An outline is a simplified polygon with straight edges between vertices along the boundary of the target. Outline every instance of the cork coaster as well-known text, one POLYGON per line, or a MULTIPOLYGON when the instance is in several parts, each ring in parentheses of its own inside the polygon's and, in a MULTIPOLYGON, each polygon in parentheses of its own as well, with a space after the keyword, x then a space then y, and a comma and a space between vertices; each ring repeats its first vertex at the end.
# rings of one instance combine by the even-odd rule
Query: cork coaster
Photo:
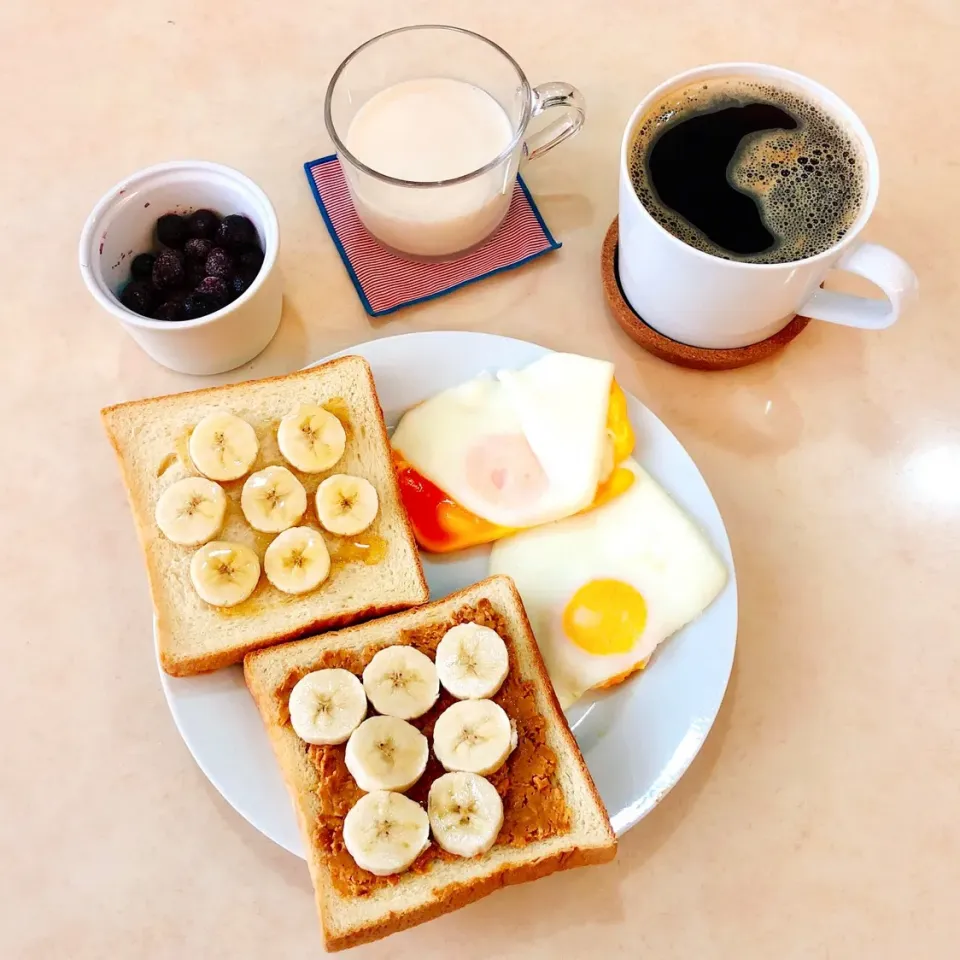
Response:
POLYGON ((618 218, 614 218, 603 243, 601 258, 602 283, 608 306, 620 326, 631 338, 648 352, 661 359, 683 367, 702 370, 724 370, 745 366, 765 359, 777 352, 794 339, 809 324, 809 318, 797 316, 782 330, 763 341, 738 348, 709 349, 687 345, 668 338, 644 322, 628 303, 620 285, 617 268, 618 218))

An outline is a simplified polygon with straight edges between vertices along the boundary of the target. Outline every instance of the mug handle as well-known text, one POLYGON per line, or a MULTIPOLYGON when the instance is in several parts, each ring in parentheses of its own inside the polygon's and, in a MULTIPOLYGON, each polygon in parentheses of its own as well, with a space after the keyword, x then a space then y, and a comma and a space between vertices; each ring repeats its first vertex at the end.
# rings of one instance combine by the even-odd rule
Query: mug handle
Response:
POLYGON ((532 91, 532 108, 531 117, 535 117, 549 109, 562 108, 563 114, 526 139, 525 144, 527 160, 535 159, 578 132, 584 123, 585 115, 585 105, 583 96, 577 89, 568 83, 553 81, 535 86, 532 91))
POLYGON ((887 299, 881 300, 819 289, 797 310, 799 315, 843 325, 879 331, 893 325, 899 317, 903 304, 918 293, 918 279, 905 260, 887 248, 874 243, 863 243, 844 254, 834 267, 863 277, 880 288, 887 299))

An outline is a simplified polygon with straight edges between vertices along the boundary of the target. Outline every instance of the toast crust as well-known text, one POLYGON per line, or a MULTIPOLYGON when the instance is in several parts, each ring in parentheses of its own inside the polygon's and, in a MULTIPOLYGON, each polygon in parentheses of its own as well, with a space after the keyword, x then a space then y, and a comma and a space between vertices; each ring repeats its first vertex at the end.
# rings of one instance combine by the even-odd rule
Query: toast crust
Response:
POLYGON ((502 888, 539 879, 559 871, 610 862, 616 855, 616 840, 612 846, 560 852, 529 863, 504 866, 497 871, 479 880, 445 886, 437 899, 400 911, 391 912, 374 926, 349 931, 341 935, 330 936, 324 931, 324 946, 327 952, 335 952, 375 941, 445 915, 484 898, 502 888))
POLYGON ((293 383, 301 379, 308 380, 316 376, 318 371, 332 372, 339 366, 359 361, 365 366, 370 377, 371 387, 373 383, 372 373, 366 360, 358 355, 346 355, 292 372, 263 378, 253 378, 248 380, 199 388, 189 391, 160 395, 109 405, 101 409, 101 417, 106 418, 118 411, 149 407, 164 401, 180 400, 187 396, 199 401, 220 395, 225 391, 234 391, 245 388, 263 386, 272 384, 293 383))
POLYGON ((435 603, 326 635, 321 644, 316 637, 249 654, 244 661, 244 677, 263 719, 287 787, 293 799, 313 881, 326 949, 331 952, 369 942, 429 920, 485 897, 501 887, 539 878, 562 869, 607 862, 616 855, 616 840, 598 792, 559 705, 513 582, 505 576, 491 577, 435 603), (549 730, 549 743, 559 759, 567 804, 583 822, 564 835, 533 841, 521 848, 497 846, 484 857, 442 863, 408 883, 406 874, 384 892, 383 909, 375 916, 345 923, 344 916, 361 897, 345 897, 335 891, 323 849, 318 845, 316 827, 322 804, 317 792, 322 788, 313 765, 305 756, 303 744, 285 721, 287 687, 281 682, 293 672, 303 675, 333 650, 372 651, 402 640, 405 633, 474 609, 481 600, 488 600, 498 612, 505 614, 511 630, 504 638, 511 652, 511 665, 536 687, 537 704, 549 730), (579 808, 571 801, 570 792, 578 790, 579 808), (412 886, 423 887, 415 897, 407 891, 412 886), (481 862, 498 861, 484 872, 481 862))
MULTIPOLYGON (((251 651, 402 610, 425 602, 430 596, 409 520, 402 506, 390 452, 389 438, 372 373, 367 361, 357 356, 345 356, 293 373, 116 404, 101 409, 101 418, 120 467, 146 566, 155 616, 159 661, 164 672, 179 677, 212 671, 241 661, 251 651), (169 558, 161 558, 153 547, 158 536, 153 516, 155 502, 146 502, 140 480, 145 470, 154 470, 136 451, 125 425, 162 416, 173 404, 180 408, 188 402, 200 408, 216 400, 228 408, 232 398, 244 398, 242 402, 256 407, 256 396, 277 387, 295 397, 299 386, 312 381, 320 385, 338 376, 356 380, 372 414, 362 424, 367 431, 364 440, 381 473, 379 488, 381 511, 392 528, 391 555, 386 562, 400 565, 408 586, 393 597, 377 596, 375 572, 371 572, 362 600, 354 597, 340 609, 311 615, 310 609, 334 581, 334 575, 316 591, 295 598, 279 597, 251 617, 261 617, 264 627, 247 632, 255 634, 239 640, 227 636, 213 648, 192 647, 172 613, 169 558), (292 621, 271 623, 271 616, 282 606, 286 610, 298 609, 292 621)), ((331 470, 315 476, 322 477, 336 471, 338 464, 331 470)), ((230 617, 229 611, 213 614, 219 617, 230 617)))

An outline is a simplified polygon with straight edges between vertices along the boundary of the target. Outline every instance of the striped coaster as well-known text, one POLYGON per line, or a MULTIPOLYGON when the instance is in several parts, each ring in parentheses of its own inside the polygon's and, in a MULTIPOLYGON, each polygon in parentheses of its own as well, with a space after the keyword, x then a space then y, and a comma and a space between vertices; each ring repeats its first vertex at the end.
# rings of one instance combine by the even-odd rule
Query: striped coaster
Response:
POLYGON ((304 164, 306 174, 322 216, 367 313, 372 316, 382 316, 412 305, 435 298, 482 279, 514 268, 562 246, 551 235, 522 179, 518 176, 509 210, 501 226, 484 244, 454 261, 424 263, 405 259, 381 246, 363 225, 355 212, 341 166, 335 154, 304 164))

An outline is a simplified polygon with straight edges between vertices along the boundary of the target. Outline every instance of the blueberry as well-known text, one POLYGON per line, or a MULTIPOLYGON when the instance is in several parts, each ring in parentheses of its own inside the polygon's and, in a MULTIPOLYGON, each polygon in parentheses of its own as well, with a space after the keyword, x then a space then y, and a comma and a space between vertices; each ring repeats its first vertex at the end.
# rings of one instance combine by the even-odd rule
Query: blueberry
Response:
POLYGON ((209 239, 195 238, 186 241, 184 248, 184 253, 188 259, 205 260, 213 248, 213 243, 209 239))
POLYGON ((182 285, 185 279, 185 275, 183 255, 179 251, 171 249, 164 249, 157 255, 154 265, 152 276, 154 286, 161 290, 169 290, 182 285))
POLYGON ((237 259, 238 271, 243 273, 248 276, 251 280, 257 276, 263 263, 264 257, 262 251, 258 248, 253 248, 241 254, 237 259))
POLYGON ((195 294, 202 294, 213 298, 218 304, 218 309, 223 307, 233 299, 233 295, 232 290, 226 281, 218 277, 208 276, 196 287, 195 294))
POLYGON ((172 322, 177 322, 186 319, 184 308, 185 297, 180 296, 174 296, 169 299, 158 307, 155 313, 156 319, 172 322))
POLYGON ((143 253, 136 256, 131 263, 131 275, 132 279, 142 281, 148 281, 151 279, 155 258, 153 254, 147 253, 143 253))
POLYGON ((178 248, 182 247, 187 236, 186 231, 186 222, 184 218, 176 214, 170 214, 161 215, 156 224, 156 233, 158 241, 167 247, 178 248))
POLYGON ((228 282, 234 298, 241 296, 251 285, 252 279, 241 273, 237 273, 232 276, 228 282))
POLYGON ((229 254, 223 248, 217 247, 211 251, 206 260, 206 275, 226 279, 233 273, 233 261, 229 254))
POLYGON ((206 276, 206 263, 205 259, 201 260, 189 259, 186 262, 186 279, 185 286, 191 290, 195 289, 203 280, 206 276))
POLYGON ((223 218, 219 226, 216 237, 218 245, 231 250, 238 250, 246 246, 259 244, 259 238, 255 226, 247 217, 240 215, 230 215, 223 218))
POLYGON ((190 320, 205 316, 219 309, 215 299, 208 294, 202 293, 192 293, 186 297, 183 302, 184 318, 190 320))
POLYGON ((154 292, 148 284, 140 280, 133 280, 126 285, 120 296, 121 303, 128 309, 142 316, 151 316, 156 300, 154 292))
POLYGON ((194 212, 187 219, 186 233, 188 237, 213 241, 220 223, 220 218, 216 213, 208 209, 202 209, 194 212))

